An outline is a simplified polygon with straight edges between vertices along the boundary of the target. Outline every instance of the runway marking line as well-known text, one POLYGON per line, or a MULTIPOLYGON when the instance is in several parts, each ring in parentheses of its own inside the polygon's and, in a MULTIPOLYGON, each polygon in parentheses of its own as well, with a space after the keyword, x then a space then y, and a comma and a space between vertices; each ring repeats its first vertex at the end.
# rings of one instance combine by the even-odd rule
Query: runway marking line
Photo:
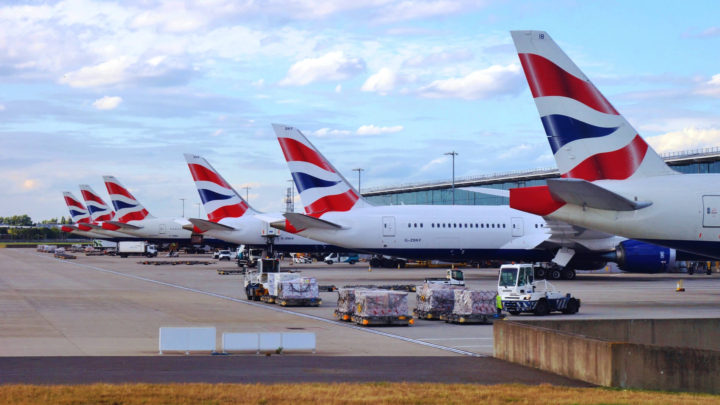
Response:
POLYGON ((38 254, 34 252, 30 254, 60 262, 120 276, 152 283, 182 290, 206 295, 221 299, 265 309, 287 314, 293 315, 359 331, 370 333, 403 341, 450 352, 457 354, 473 357, 488 357, 490 356, 423 341, 389 333, 345 323, 340 323, 336 321, 298 312, 293 311, 283 308, 266 305, 227 296, 211 292, 143 277, 102 268, 100 267, 88 265, 38 254))

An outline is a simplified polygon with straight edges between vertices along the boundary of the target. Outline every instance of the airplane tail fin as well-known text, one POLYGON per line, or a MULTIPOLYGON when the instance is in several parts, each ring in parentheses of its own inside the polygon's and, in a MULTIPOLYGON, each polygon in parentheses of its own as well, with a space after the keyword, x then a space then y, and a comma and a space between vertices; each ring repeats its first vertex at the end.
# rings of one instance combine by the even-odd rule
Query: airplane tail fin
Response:
POLYGON ((225 218, 238 218, 248 214, 253 214, 257 213, 221 175, 218 171, 213 168, 208 161, 200 156, 191 154, 184 154, 185 158, 196 186, 209 220, 212 222, 217 222, 225 218))
POLYGON ((511 31, 512 37, 561 175, 566 178, 576 178, 589 181, 602 180, 622 180, 631 177, 644 177, 675 174, 635 130, 559 47, 545 31, 511 31))
POLYGON ((309 216, 318 217, 327 212, 342 212, 369 205, 354 188, 310 142, 297 128, 279 124, 273 124, 273 128, 280 144, 306 212, 309 216))
POLYGON ((142 204, 113 176, 102 176, 111 200, 116 212, 115 220, 124 223, 130 221, 134 221, 152 217, 142 204))
POLYGON ((69 210, 72 221, 79 224, 86 223, 90 223, 90 215, 84 205, 70 192, 63 192, 64 199, 67 206, 69 210))
POLYGON ((86 206, 90 214, 90 218, 92 222, 100 222, 109 221, 114 218, 115 213, 93 189, 88 185, 83 184, 79 186, 83 198, 86 204, 86 206))

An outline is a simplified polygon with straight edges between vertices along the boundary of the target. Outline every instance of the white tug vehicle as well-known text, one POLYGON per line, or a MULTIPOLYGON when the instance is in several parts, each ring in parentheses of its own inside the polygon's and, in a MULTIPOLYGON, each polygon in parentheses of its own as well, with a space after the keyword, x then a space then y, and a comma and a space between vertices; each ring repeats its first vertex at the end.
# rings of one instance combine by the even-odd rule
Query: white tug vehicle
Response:
POLYGON ((565 314, 573 314, 578 312, 581 303, 579 299, 572 297, 570 293, 565 294, 559 291, 550 283, 545 280, 534 281, 534 270, 531 264, 510 264, 501 266, 498 281, 498 293, 501 297, 503 309, 513 315, 517 315, 523 312, 529 312, 539 316, 546 315, 551 312, 561 312, 565 314))

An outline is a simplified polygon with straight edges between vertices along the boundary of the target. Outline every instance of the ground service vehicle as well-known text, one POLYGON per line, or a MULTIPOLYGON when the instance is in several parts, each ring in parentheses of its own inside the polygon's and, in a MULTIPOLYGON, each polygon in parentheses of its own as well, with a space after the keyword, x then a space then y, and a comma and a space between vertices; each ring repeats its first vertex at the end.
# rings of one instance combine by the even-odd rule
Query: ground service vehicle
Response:
POLYGON ((426 278, 424 282, 431 284, 439 284, 452 285, 463 286, 465 285, 463 272, 461 270, 449 269, 446 272, 446 278, 426 278))
POLYGON ((226 260, 230 261, 232 258, 232 252, 229 250, 221 250, 217 252, 216 253, 216 258, 219 260, 226 260))
POLYGON ((239 267, 255 267, 258 263, 258 261, 262 258, 263 254, 262 249, 248 249, 239 253, 237 257, 237 263, 239 267))
POLYGON ((264 296, 268 295, 268 274, 273 273, 280 273, 280 261, 277 259, 265 258, 267 259, 260 259, 257 263, 257 267, 256 269, 245 274, 244 283, 246 294, 248 300, 259 300, 264 296))
POLYGON ((498 293, 501 297, 503 309, 513 315, 517 315, 523 312, 530 312, 540 316, 546 315, 551 312, 558 311, 564 314, 573 314, 579 311, 580 300, 557 290, 554 286, 545 280, 534 281, 534 271, 532 265, 528 264, 501 265, 498 280, 498 293))
POLYGON ((156 245, 150 244, 146 242, 142 241, 119 241, 117 244, 117 255, 124 258, 130 256, 138 256, 155 257, 158 253, 156 245))
POLYGON ((343 255, 338 253, 332 253, 323 259, 328 265, 332 265, 334 263, 345 263, 354 264, 358 262, 359 258, 357 254, 347 254, 343 255))

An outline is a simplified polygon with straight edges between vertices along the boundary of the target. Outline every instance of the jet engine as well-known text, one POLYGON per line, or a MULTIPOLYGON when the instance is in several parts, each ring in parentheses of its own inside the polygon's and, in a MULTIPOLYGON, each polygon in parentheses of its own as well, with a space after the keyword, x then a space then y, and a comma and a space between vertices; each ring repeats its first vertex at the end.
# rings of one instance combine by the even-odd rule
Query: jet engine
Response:
POLYGON ((634 240, 625 240, 618 245, 615 252, 616 256, 615 261, 620 269, 627 272, 642 273, 660 273, 667 272, 674 268, 676 264, 676 250, 634 240))

